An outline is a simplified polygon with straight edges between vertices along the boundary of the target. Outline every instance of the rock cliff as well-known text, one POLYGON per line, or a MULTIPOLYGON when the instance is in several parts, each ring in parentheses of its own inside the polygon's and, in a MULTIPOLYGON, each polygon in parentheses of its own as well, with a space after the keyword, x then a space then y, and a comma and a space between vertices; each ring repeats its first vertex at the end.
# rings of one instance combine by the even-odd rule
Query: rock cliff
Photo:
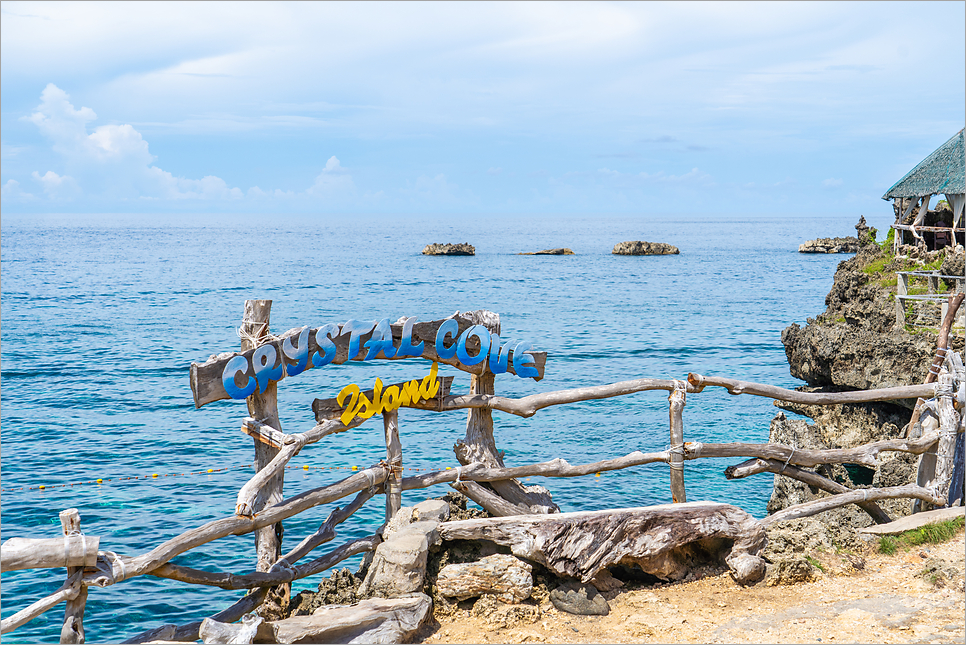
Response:
MULTIPOLYGON (((906 315, 915 326, 896 326, 896 270, 939 269, 946 275, 962 275, 963 249, 932 252, 902 245, 893 257, 891 237, 881 248, 871 236, 860 236, 863 242, 856 256, 840 263, 826 301, 826 310, 815 318, 810 318, 804 327, 794 323, 783 331, 782 338, 791 375, 808 383, 801 391, 835 391, 878 388, 923 383, 935 350, 939 306, 934 303, 923 304, 906 315)), ((775 403, 788 411, 811 418, 811 423, 779 413, 771 423, 770 441, 798 447, 847 448, 882 439, 899 437, 916 401, 905 401, 828 407, 775 403)), ((916 458, 902 453, 884 453, 876 470, 846 465, 820 468, 821 474, 848 486, 894 486, 914 481, 916 458)), ((775 488, 768 507, 771 512, 825 495, 797 482, 776 476, 775 488)), ((856 506, 827 514, 826 521, 841 523, 847 519, 852 526, 868 525, 872 520, 856 506)), ((910 502, 895 501, 880 504, 892 517, 909 513, 910 502)), ((954 350, 963 350, 962 334, 951 336, 954 350)), ((910 282, 910 293, 926 286, 910 282)), ((941 281, 940 290, 953 287, 941 281)))
POLYGON ((672 245, 658 242, 636 241, 624 241, 616 244, 613 249, 612 254, 621 255, 662 255, 679 254, 680 252, 678 248, 672 245))

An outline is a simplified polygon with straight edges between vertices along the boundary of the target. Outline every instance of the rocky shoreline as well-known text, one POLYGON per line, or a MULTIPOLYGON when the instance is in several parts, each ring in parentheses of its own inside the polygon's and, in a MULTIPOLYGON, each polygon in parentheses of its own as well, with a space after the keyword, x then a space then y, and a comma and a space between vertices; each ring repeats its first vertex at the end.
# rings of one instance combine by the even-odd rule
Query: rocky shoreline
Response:
MULTIPOLYGON (((435 621, 478 620, 501 628, 534 624, 550 615, 608 615, 608 602, 623 588, 659 589, 670 583, 629 566, 610 566, 589 583, 579 584, 535 562, 520 560, 507 548, 485 541, 441 541, 434 533, 437 521, 486 517, 486 512, 467 508, 467 499, 454 491, 439 500, 427 500, 414 509, 403 509, 385 530, 386 541, 355 575, 347 569, 335 572, 314 591, 300 591, 284 614, 265 618, 308 616, 330 604, 348 605, 383 597, 416 597, 423 608, 431 605, 435 621), (415 565, 401 563, 421 548, 425 554, 415 565), (405 540, 422 543, 423 547, 410 547, 405 540), (387 543, 406 544, 385 550, 387 543), (421 572, 416 577, 409 575, 413 567, 421 572)), ((795 323, 784 330, 782 336, 791 374, 807 384, 797 389, 808 392, 880 388, 923 382, 935 351, 936 330, 897 328, 895 320, 895 270, 938 268, 946 275, 962 275, 964 254, 951 249, 932 253, 906 246, 893 258, 891 241, 881 246, 874 241, 875 232, 860 231, 861 246, 855 256, 839 264, 824 310, 803 327, 795 323)), ((871 538, 856 531, 873 523, 868 513, 852 504, 814 517, 768 526, 768 544, 760 553, 766 564, 764 587, 814 583, 833 565, 855 572, 863 567, 871 538), (831 564, 815 557, 815 553, 845 553, 831 564)), ((769 441, 802 448, 848 448, 903 435, 914 400, 828 407, 783 403, 771 423, 769 441)), ((816 472, 850 488, 896 486, 916 481, 916 456, 898 452, 884 452, 874 469, 855 465, 822 465, 816 472)), ((777 476, 768 507, 770 513, 828 495, 797 481, 777 476)), ((703 564, 696 563, 676 585, 727 573, 724 562, 713 557, 703 564)), ((893 519, 911 513, 909 500, 880 501, 879 505, 893 519)), ((963 338, 955 335, 952 348, 963 351, 963 338)), ((415 627, 399 639, 417 638, 415 627)), ((432 635, 423 628, 421 639, 432 635)))

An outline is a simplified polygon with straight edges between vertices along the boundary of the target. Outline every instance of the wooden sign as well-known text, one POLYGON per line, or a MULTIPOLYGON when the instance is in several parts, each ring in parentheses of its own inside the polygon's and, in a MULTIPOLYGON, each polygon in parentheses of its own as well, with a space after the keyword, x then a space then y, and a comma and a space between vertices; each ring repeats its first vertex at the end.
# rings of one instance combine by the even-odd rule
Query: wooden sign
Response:
POLYGON ((310 369, 348 361, 395 360, 416 357, 450 365, 469 373, 510 373, 525 378, 543 379, 547 353, 531 351, 529 341, 502 340, 485 326, 476 324, 467 316, 458 315, 446 319, 421 323, 414 317, 403 318, 391 325, 388 318, 378 321, 350 320, 341 325, 330 324, 314 329, 307 327, 290 330, 278 338, 247 351, 220 354, 201 364, 192 363, 190 373, 192 394, 197 408, 214 401, 226 399, 244 399, 256 391, 264 391, 268 384, 310 369))
POLYGON ((380 379, 376 379, 375 388, 361 392, 357 384, 347 385, 335 399, 317 399, 311 404, 318 424, 330 419, 341 418, 343 424, 347 424, 355 417, 366 418, 403 407, 419 409, 437 410, 443 398, 449 395, 453 380, 451 376, 436 378, 436 364, 428 377, 384 386, 380 379))

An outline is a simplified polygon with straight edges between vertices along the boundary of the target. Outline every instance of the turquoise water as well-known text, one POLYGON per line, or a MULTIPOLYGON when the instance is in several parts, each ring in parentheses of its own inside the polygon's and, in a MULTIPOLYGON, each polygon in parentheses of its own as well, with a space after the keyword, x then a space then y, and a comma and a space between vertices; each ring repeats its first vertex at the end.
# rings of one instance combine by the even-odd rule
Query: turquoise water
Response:
MULTIPOLYGON (((430 321, 460 310, 487 309, 501 313, 504 338, 527 339, 548 354, 545 380, 536 382, 507 375, 497 377, 497 394, 514 396, 644 377, 683 378, 691 371, 794 387, 779 338, 782 328, 821 312, 840 256, 799 255, 796 246, 809 237, 849 234, 852 218, 614 218, 446 218, 286 220, 236 223, 223 216, 173 219, 162 224, 124 215, 4 218, 2 234, 2 537, 58 537, 60 510, 78 507, 85 534, 101 537, 101 548, 132 557, 205 522, 233 514, 236 491, 251 476, 252 440, 238 430, 247 411, 243 402, 221 401, 195 410, 189 386, 189 364, 238 346, 236 331, 246 298, 273 299, 272 330, 411 315, 430 321), (615 242, 634 239, 669 242, 681 248, 680 256, 622 257, 609 254, 615 242), (419 252, 426 243, 468 241, 477 247, 476 257, 424 257, 419 252), (211 474, 50 488, 71 482, 205 470, 228 468, 211 474), (570 246, 576 256, 516 256, 516 252, 570 246), (44 484, 47 490, 17 490, 44 484)), ((667 393, 647 393, 545 409, 529 420, 495 412, 496 438, 510 466, 562 457, 578 464, 668 445, 667 393)), ((201 620, 244 595, 144 576, 108 589, 91 589, 85 622, 89 642, 118 641, 157 625, 201 620)), ((313 426, 312 399, 333 397, 348 383, 394 382, 424 376, 431 364, 416 360, 330 366, 287 379, 278 386, 282 429, 297 433, 313 426)), ((589 478, 540 480, 564 511, 670 502, 666 466, 654 464, 589 478)), ((769 400, 731 396, 714 388, 687 397, 686 441, 765 441, 774 409, 769 400)), ((404 465, 423 469, 457 465, 451 445, 463 435, 466 412, 440 413, 400 410, 404 465)), ((723 478, 726 460, 709 460, 685 466, 689 500, 725 500, 761 517, 772 485, 769 475, 731 483, 723 478)), ((293 465, 328 466, 370 465, 386 455, 379 418, 302 450, 293 465)), ((243 536, 226 538, 176 558, 174 563, 241 574, 254 568, 254 540, 243 536)), ((3 618, 51 592, 62 583, 65 570, 7 572, 2 576, 3 618)), ((57 642, 63 614, 60 606, 3 638, 3 642, 57 642)), ((332 546, 372 532, 382 519, 382 501, 377 499, 345 524, 332 546)), ((286 472, 285 496, 339 481, 346 473, 314 469, 286 472)), ((285 549, 317 529, 332 507, 320 507, 285 522, 285 549)), ((404 504, 446 492, 446 486, 404 494, 404 504)), ((470 377, 444 366, 440 374, 455 374, 454 392, 466 391, 470 377)), ((295 584, 295 591, 318 584, 310 579, 295 584)))

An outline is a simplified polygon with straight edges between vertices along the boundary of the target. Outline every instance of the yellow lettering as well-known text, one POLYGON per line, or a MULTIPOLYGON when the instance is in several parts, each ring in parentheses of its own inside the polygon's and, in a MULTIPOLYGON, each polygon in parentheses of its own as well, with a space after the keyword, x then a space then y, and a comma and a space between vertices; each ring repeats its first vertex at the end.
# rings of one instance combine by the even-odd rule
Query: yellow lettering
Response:
POLYGON ((400 397, 400 405, 408 405, 417 403, 420 401, 419 380, 414 379, 408 382, 404 383, 400 397))
POLYGON ((357 405, 359 401, 360 387, 356 384, 350 384, 343 388, 338 395, 336 399, 338 405, 346 408, 340 418, 343 425, 347 425, 355 416, 357 409, 357 405), (347 397, 351 397, 350 402, 347 406, 344 406, 344 402, 347 397))
POLYGON ((438 363, 434 362, 429 375, 423 378, 419 390, 421 398, 425 400, 435 397, 439 389, 439 383, 436 378, 438 371, 438 363))
POLYGON ((382 407, 384 412, 397 410, 401 405, 400 392, 398 386, 393 385, 386 388, 386 389, 382 396, 382 407))

